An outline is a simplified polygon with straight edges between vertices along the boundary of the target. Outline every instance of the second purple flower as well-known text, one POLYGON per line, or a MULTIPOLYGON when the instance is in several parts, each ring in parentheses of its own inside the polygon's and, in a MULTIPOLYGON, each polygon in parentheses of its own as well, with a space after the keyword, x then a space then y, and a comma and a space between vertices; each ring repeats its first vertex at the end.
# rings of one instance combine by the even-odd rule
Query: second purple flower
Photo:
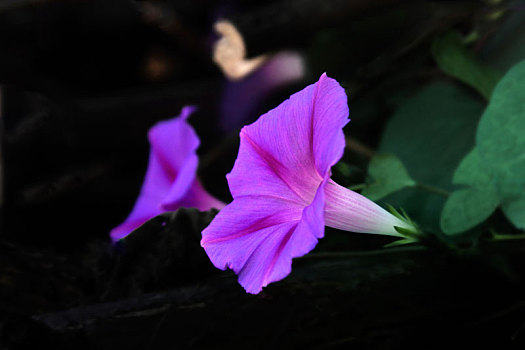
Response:
POLYGON ((200 142, 199 138, 187 120, 196 108, 188 106, 182 109, 180 116, 167 120, 158 122, 147 132, 151 147, 147 172, 138 198, 129 216, 119 225, 111 230, 110 235, 114 242, 125 237, 148 220, 162 213, 169 211, 174 211, 181 207, 194 207, 200 210, 208 210, 212 208, 221 209, 225 204, 209 194, 203 187, 196 176, 198 161, 198 157, 196 151, 200 142))

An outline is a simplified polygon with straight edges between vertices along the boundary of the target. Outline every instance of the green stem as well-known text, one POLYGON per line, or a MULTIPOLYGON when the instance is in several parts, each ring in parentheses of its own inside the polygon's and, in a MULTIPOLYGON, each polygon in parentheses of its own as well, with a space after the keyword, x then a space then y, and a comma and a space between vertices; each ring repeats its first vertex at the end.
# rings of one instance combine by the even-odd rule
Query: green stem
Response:
MULTIPOLYGON (((416 184, 411 187, 413 187, 429 192, 437 194, 442 196, 447 197, 451 195, 451 192, 448 191, 434 186, 421 183, 416 183, 416 184)), ((363 189, 368 187, 372 185, 371 184, 365 183, 361 184, 358 184, 347 187, 349 189, 354 191, 363 189)))
POLYGON ((525 233, 523 234, 497 234, 493 233, 491 240, 494 241, 514 240, 516 240, 525 239, 525 233))
POLYGON ((451 194, 452 193, 448 191, 434 186, 420 183, 416 183, 415 187, 420 189, 446 197, 449 197, 451 194))
POLYGON ((366 188, 370 186, 369 184, 364 183, 362 184, 358 184, 350 186, 347 188, 353 191, 360 190, 366 188))

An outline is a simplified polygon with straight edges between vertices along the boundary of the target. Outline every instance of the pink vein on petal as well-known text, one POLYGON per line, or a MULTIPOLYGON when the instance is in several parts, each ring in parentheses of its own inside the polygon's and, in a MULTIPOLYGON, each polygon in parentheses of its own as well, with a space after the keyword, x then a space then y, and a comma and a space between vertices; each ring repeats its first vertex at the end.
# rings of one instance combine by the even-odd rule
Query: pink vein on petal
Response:
POLYGON ((267 228, 280 225, 280 224, 288 222, 288 220, 283 220, 282 222, 276 221, 274 215, 269 215, 257 220, 245 229, 233 234, 229 235, 222 236, 218 238, 203 239, 203 242, 207 244, 214 244, 234 239, 246 236, 267 228))
POLYGON ((266 163, 268 167, 300 200, 304 203, 308 203, 308 201, 300 195, 296 189, 287 181, 284 175, 288 170, 276 159, 272 155, 265 151, 255 143, 244 130, 241 130, 241 135, 250 145, 255 151, 266 163))

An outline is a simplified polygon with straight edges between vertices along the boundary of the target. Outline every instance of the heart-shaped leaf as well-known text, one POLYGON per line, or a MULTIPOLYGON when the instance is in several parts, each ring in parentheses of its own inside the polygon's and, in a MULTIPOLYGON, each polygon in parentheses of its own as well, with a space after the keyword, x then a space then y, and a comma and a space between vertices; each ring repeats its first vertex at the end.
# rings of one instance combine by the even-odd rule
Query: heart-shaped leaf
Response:
POLYGON ((361 194, 373 200, 377 200, 406 187, 414 186, 415 182, 409 175, 401 160, 392 154, 378 154, 373 157, 370 162, 368 168, 368 174, 372 177, 374 182, 363 190, 361 194))

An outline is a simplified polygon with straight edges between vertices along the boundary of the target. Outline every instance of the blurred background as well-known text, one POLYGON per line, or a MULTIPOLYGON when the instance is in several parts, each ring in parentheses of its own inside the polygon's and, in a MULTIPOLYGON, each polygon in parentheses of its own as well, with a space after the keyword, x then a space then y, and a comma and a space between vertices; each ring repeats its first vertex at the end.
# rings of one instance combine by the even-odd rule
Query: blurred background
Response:
MULTIPOLYGON (((201 230, 211 218, 191 211, 164 217, 192 237, 174 242, 156 221, 126 247, 112 246, 107 234, 128 215, 140 190, 148 159, 147 131, 155 122, 178 115, 183 106, 194 105, 199 109, 189 120, 201 139, 199 176, 206 190, 224 202, 232 200, 224 177, 231 169, 237 153, 239 129, 326 73, 340 82, 348 94, 351 123, 346 127, 347 149, 341 166, 334 168, 334 178, 346 187, 367 182, 367 163, 377 150, 394 151, 417 178, 449 190, 452 171, 474 142, 475 127, 486 102, 480 93, 444 73, 436 62, 433 44, 451 31, 460 36, 470 52, 500 75, 525 57, 525 1, 300 0, 252 1, 170 0, 162 1, 102 0, 4 0, 0 2, 0 139, 1 205, 0 236, 0 349, 26 348, 38 342, 61 348, 104 349, 117 346, 138 348, 212 348, 249 346, 255 348, 364 348, 381 349, 407 347, 441 348, 456 339, 464 345, 488 343, 508 347, 523 345, 525 317, 521 279, 494 272, 490 266, 455 261, 458 257, 426 256, 418 248, 400 252, 398 257, 358 255, 358 260, 299 263, 298 275, 268 294, 249 300, 231 274, 217 275, 198 246, 201 230), (431 98, 420 97, 406 124, 392 117, 408 99, 431 88, 431 98), (476 291, 486 291, 501 285, 497 295, 517 303, 510 306, 476 291), (431 139, 417 128, 432 124, 431 139), (462 115, 451 105, 458 101, 462 115), (380 291, 395 290, 386 298, 380 291), (448 294, 453 287, 459 294, 448 294)), ((400 205, 425 228, 436 231, 444 198, 404 192, 387 198, 386 202, 400 205)), ((315 251, 377 250, 391 240, 379 237, 364 239, 332 230, 315 251)))

